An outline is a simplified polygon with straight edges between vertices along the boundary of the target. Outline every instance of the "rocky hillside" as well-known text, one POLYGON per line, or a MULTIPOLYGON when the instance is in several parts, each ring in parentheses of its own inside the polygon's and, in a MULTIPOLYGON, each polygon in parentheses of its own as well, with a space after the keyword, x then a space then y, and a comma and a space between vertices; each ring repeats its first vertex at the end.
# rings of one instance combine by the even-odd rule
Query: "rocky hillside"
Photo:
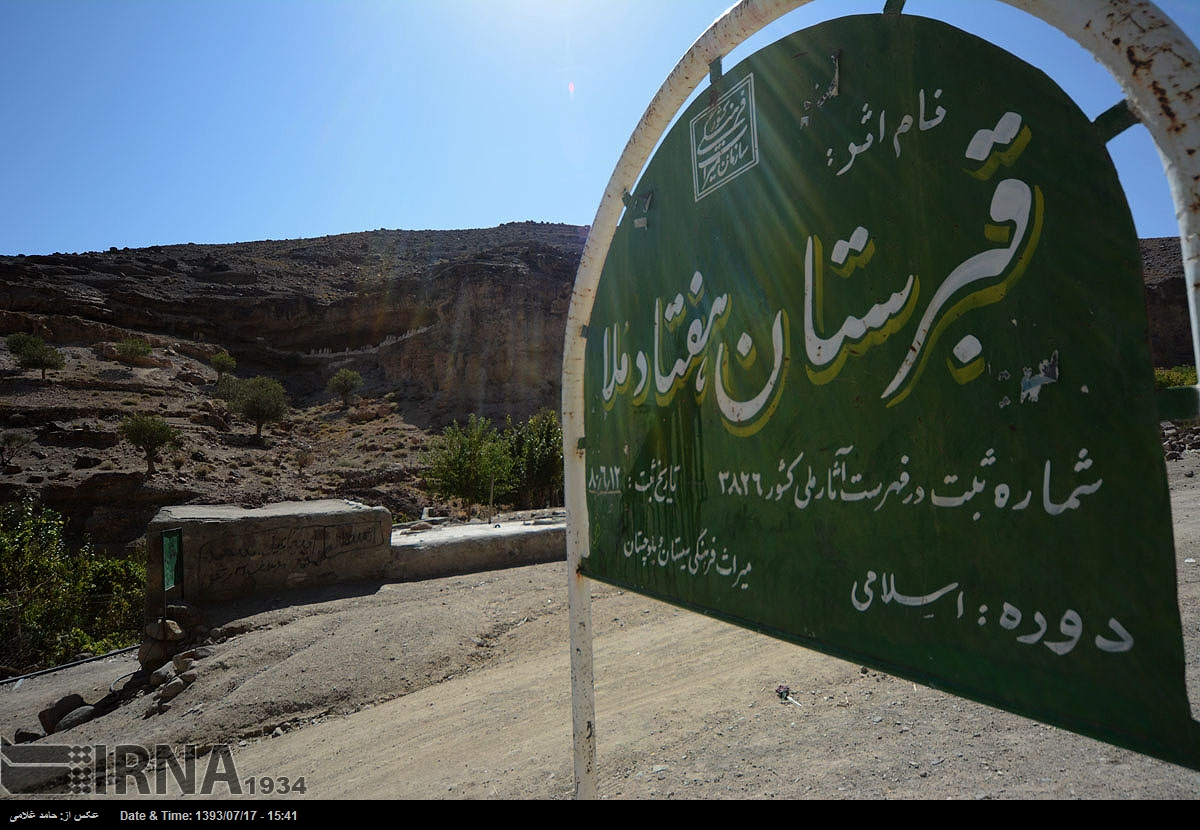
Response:
MULTIPOLYGON (((67 364, 44 380, 35 372, 21 372, 0 339, 0 430, 19 432, 31 441, 0 470, 0 503, 29 492, 69 517, 71 530, 109 548, 133 544, 159 506, 192 502, 248 504, 337 496, 387 506, 398 520, 416 519, 425 508, 446 512, 421 486, 420 453, 430 432, 472 413, 521 420, 543 407, 558 408, 565 315, 587 228, 539 223, 516 223, 490 229, 461 231, 376 231, 312 239, 215 245, 176 245, 75 254, 0 257, 0 337, 19 330, 37 334, 63 352, 67 364), (209 358, 222 349, 234 355, 242 378, 264 373, 283 381, 291 396, 292 414, 255 442, 253 425, 235 420, 218 397, 209 358), (145 459, 119 438, 121 419, 145 411, 163 416, 183 440, 160 460, 156 474, 147 477, 145 459), (354 406, 344 409, 324 391, 328 378, 343 366, 358 371, 366 381, 354 406), (132 336, 148 339, 156 348, 135 365, 118 360, 114 344, 132 336)), ((1142 240, 1153 354, 1158 365, 1174 366, 1193 362, 1178 239, 1142 240)))
POLYGON ((186 503, 262 503, 337 496, 388 506, 398 521, 418 518, 426 507, 443 516, 453 507, 433 501, 420 480, 420 453, 430 432, 476 411, 502 423, 506 415, 520 421, 540 408, 559 406, 560 359, 567 306, 587 228, 533 222, 468 231, 377 231, 313 239, 218 245, 179 245, 74 254, 0 257, 0 337, 18 331, 32 332, 61 350, 66 364, 43 380, 37 372, 22 372, 0 339, 0 430, 19 433, 28 441, 0 471, 0 503, 31 494, 68 517, 71 534, 113 550, 135 543, 159 506, 186 503), (210 357, 222 349, 234 355, 240 377, 266 374, 282 381, 290 393, 291 415, 254 440, 254 425, 236 421, 217 394, 210 357), (129 415, 148 412, 164 417, 181 436, 181 446, 163 453, 154 475, 146 476, 146 459, 119 438, 118 424, 129 415), (329 377, 343 366, 358 371, 366 381, 347 410, 324 391, 329 377), (151 341, 152 353, 133 364, 119 360, 113 344, 134 336, 151 341))
MULTIPOLYGON (((364 376, 368 394, 392 393, 416 424, 438 427, 474 412, 494 418, 523 418, 542 407, 557 407, 560 393, 560 358, 569 296, 587 228, 528 222, 468 231, 375 231, 310 239, 213 245, 171 245, 78 254, 0 257, 0 334, 29 330, 58 345, 85 345, 137 335, 204 361, 219 349, 227 349, 244 369, 280 376, 297 400, 308 400, 338 368, 350 367, 364 376)), ((1166 366, 1192 363, 1178 239, 1141 240, 1154 362, 1166 366)))
POLYGON ((1150 345, 1155 366, 1164 367, 1191 365, 1195 362, 1193 354, 1190 317, 1186 299, 1187 293, 1184 281, 1180 240, 1176 238, 1149 238, 1140 241, 1142 257, 1145 297, 1150 327, 1150 345))
POLYGON ((530 222, 469 231, 376 231, 311 239, 215 245, 169 245, 78 254, 0 257, 0 333, 31 331, 56 344, 85 345, 137 335, 202 359, 224 348, 245 368, 279 377, 298 401, 308 399, 338 368, 349 367, 363 374, 367 393, 393 392, 412 418, 426 426, 439 426, 474 411, 495 418, 528 416, 541 407, 558 405, 564 318, 587 228, 530 222))

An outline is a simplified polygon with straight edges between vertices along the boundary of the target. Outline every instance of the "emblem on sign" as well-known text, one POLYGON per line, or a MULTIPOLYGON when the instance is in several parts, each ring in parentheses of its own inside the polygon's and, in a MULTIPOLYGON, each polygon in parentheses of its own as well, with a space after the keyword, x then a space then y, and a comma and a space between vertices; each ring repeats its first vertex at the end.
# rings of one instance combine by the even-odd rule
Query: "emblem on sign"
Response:
POLYGON ((758 148, 753 75, 748 76, 720 97, 715 104, 691 120, 691 146, 694 193, 696 202, 758 164, 758 148))

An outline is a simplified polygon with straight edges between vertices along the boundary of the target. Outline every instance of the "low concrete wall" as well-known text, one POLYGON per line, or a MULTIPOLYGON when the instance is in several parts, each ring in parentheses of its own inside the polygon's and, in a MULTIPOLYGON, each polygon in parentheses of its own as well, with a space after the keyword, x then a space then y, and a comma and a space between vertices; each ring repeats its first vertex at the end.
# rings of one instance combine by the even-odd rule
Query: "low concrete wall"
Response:
POLYGON ((193 603, 227 600, 275 590, 364 579, 385 578, 391 565, 391 514, 385 509, 342 500, 324 500, 307 502, 287 502, 251 509, 230 505, 173 506, 161 509, 147 528, 148 554, 146 608, 148 617, 157 617, 163 607, 162 535, 165 531, 182 530, 180 585, 167 593, 167 599, 181 598, 193 603))
POLYGON ((394 530, 391 538, 392 558, 386 574, 390 578, 407 581, 435 578, 465 573, 566 560, 565 521, 553 521, 545 524, 538 522, 506 522, 498 524, 475 524, 443 526, 417 531, 394 530))

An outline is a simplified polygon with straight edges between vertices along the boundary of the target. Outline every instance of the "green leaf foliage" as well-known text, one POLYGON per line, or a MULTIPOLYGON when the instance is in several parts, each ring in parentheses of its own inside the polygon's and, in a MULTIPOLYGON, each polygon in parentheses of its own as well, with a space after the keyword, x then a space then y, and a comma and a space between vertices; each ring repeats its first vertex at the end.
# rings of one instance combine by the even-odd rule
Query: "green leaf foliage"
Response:
POLYGON ((116 349, 119 359, 124 362, 131 363, 135 362, 140 358, 149 355, 152 349, 151 345, 148 341, 138 338, 128 338, 116 344, 116 349))
POLYGON ((513 490, 511 496, 516 506, 523 509, 562 505, 563 475, 562 430, 556 412, 544 408, 523 424, 514 425, 510 417, 504 434, 513 462, 513 490))
POLYGON ((261 437, 263 426, 267 423, 281 420, 287 415, 288 407, 285 390, 277 380, 263 376, 259 376, 239 383, 235 395, 231 402, 231 406, 241 417, 256 424, 256 435, 261 437))
POLYGON ((124 439, 142 451, 147 457, 147 474, 152 475, 155 471, 155 465, 159 448, 176 440, 175 430, 161 417, 148 414, 137 414, 122 421, 118 430, 124 439))
POLYGON ((363 383, 363 378, 358 372, 344 368, 333 375, 327 384, 326 391, 341 398, 344 409, 349 406, 351 396, 363 383))
POLYGON ((46 371, 61 369, 65 364, 65 359, 59 350, 44 342, 41 338, 25 333, 16 333, 6 337, 6 344, 22 370, 40 370, 42 379, 45 379, 46 371))
POLYGON ((1156 367, 1154 371, 1155 377, 1155 387, 1159 389, 1184 386, 1193 386, 1197 384, 1197 371, 1195 366, 1180 366, 1172 368, 1162 368, 1156 367))
POLYGON ((433 493, 444 498, 459 498, 470 504, 484 504, 509 491, 513 464, 506 440, 492 427, 490 420, 471 414, 465 427, 456 421, 445 429, 442 434, 431 439, 423 458, 426 468, 426 480, 433 493))
POLYGON ((0 505, 0 664, 26 672, 67 662, 79 651, 101 652, 136 643, 140 637, 145 589, 145 564, 141 560, 108 558, 97 553, 87 543, 80 550, 70 550, 64 540, 65 524, 60 515, 30 499, 0 505))
POLYGON ((6 336, 6 344, 11 354, 17 357, 32 346, 45 344, 40 338, 25 332, 17 332, 6 336))
POLYGON ((223 351, 214 355, 210 360, 210 365, 218 374, 218 379, 236 369, 236 360, 227 352, 223 351))
POLYGON ((426 467, 426 481, 434 495, 446 498, 459 498, 470 504, 500 503, 526 509, 562 503, 563 473, 562 432, 556 412, 545 409, 519 425, 508 418, 503 432, 497 431, 487 419, 472 414, 464 427, 456 422, 432 439, 422 459, 426 467))

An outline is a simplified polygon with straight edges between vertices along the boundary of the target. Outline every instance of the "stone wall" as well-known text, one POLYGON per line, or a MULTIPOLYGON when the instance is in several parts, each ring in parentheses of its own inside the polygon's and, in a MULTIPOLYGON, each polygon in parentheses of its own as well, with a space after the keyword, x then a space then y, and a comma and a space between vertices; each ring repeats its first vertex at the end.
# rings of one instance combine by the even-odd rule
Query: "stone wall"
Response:
POLYGON ((162 507, 147 528, 148 553, 146 607, 148 619, 157 618, 163 611, 162 533, 175 529, 182 530, 179 585, 167 592, 167 600, 180 599, 196 604, 229 600, 275 590, 385 577, 391 559, 391 514, 385 509, 342 500, 324 500, 305 502, 288 502, 250 509, 228 504, 162 507))

